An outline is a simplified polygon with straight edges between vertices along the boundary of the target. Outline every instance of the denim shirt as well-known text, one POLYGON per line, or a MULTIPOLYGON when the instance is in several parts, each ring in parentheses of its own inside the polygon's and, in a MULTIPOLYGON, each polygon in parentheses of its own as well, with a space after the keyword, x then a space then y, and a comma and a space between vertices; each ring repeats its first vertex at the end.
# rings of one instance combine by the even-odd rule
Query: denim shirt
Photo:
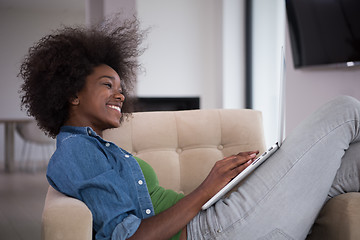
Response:
POLYGON ((84 202, 93 214, 93 227, 96 233, 96 239, 126 239, 132 236, 138 228, 142 220, 154 215, 153 207, 142 171, 137 162, 132 155, 114 144, 103 139, 99 136, 89 127, 79 127, 63 126, 57 138, 57 148, 50 160, 47 172, 47 177, 49 184, 57 190, 67 195, 78 199, 84 202))

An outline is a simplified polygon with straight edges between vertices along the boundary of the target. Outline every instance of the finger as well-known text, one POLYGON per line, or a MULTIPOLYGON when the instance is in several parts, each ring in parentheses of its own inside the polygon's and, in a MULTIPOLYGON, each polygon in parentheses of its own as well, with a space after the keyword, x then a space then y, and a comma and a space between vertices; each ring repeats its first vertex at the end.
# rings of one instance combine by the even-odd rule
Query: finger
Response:
POLYGON ((238 158, 240 157, 248 159, 251 158, 255 158, 256 156, 259 152, 260 151, 250 151, 246 152, 240 152, 235 155, 230 156, 224 159, 234 159, 235 157, 238 158))
POLYGON ((248 152, 244 153, 241 155, 236 155, 241 157, 248 160, 256 158, 256 157, 258 153, 258 151, 251 151, 253 152, 248 152))
POLYGON ((234 176, 234 177, 236 176, 248 167, 254 160, 255 159, 250 159, 252 160, 249 160, 246 162, 233 169, 232 168, 232 173, 234 176))
POLYGON ((256 157, 258 151, 252 151, 250 152, 243 152, 236 154, 238 155, 233 155, 225 158, 217 162, 217 165, 220 166, 224 167, 224 171, 231 170, 238 167, 243 164, 250 160, 252 160, 253 161, 256 157))
POLYGON ((233 162, 232 167, 232 168, 236 168, 246 163, 251 163, 256 157, 256 153, 253 153, 249 155, 241 156, 235 155, 233 159, 231 161, 233 162))
POLYGON ((256 155, 259 154, 259 150, 255 150, 257 151, 253 151, 249 152, 250 154, 255 153, 256 155))
POLYGON ((256 155, 260 153, 259 152, 258 150, 254 151, 242 152, 240 152, 236 155, 242 156, 251 155, 255 153, 256 155))

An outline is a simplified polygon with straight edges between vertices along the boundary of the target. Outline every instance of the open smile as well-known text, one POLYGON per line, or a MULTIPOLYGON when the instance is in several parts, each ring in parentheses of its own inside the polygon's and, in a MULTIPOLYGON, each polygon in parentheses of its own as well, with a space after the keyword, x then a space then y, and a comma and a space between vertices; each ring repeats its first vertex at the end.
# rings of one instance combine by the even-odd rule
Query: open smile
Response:
POLYGON ((112 105, 108 105, 108 107, 109 107, 116 110, 120 113, 121 113, 121 108, 118 106, 112 105))

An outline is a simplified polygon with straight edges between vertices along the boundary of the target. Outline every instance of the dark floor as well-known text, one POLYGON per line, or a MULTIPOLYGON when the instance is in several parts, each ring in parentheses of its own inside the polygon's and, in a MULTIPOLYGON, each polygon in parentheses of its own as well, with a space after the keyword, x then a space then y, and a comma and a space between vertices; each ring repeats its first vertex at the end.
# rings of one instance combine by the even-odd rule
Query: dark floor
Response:
POLYGON ((0 240, 34 240, 41 239, 41 216, 48 184, 45 177, 45 171, 33 173, 17 171, 14 173, 9 174, 0 169, 0 240))

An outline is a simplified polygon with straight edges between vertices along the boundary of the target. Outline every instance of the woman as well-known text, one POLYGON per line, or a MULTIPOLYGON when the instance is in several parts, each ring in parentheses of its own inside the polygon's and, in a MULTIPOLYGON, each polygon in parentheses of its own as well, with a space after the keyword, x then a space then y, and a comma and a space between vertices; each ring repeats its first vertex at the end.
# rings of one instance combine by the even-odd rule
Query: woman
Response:
POLYGON ((49 163, 47 177, 50 184, 60 192, 84 201, 92 212, 96 239, 200 239, 304 239, 326 199, 348 191, 358 191, 359 179, 349 172, 359 170, 359 119, 360 105, 358 101, 349 97, 339 98, 324 106, 294 131, 275 154, 241 185, 228 199, 220 201, 205 211, 200 211, 202 205, 235 176, 246 168, 256 157, 258 150, 237 154, 218 161, 202 184, 186 197, 169 190, 165 190, 156 185, 156 177, 151 167, 140 159, 135 159, 131 154, 102 138, 102 132, 107 129, 118 127, 128 104, 126 100, 138 67, 136 58, 142 51, 137 49, 144 35, 138 29, 138 22, 134 20, 119 25, 108 23, 101 27, 89 28, 65 28, 43 38, 31 49, 21 68, 20 74, 25 81, 22 87, 22 104, 31 116, 35 117, 40 127, 52 137, 57 136, 57 148, 49 163), (161 191, 161 200, 155 192, 161 191))

